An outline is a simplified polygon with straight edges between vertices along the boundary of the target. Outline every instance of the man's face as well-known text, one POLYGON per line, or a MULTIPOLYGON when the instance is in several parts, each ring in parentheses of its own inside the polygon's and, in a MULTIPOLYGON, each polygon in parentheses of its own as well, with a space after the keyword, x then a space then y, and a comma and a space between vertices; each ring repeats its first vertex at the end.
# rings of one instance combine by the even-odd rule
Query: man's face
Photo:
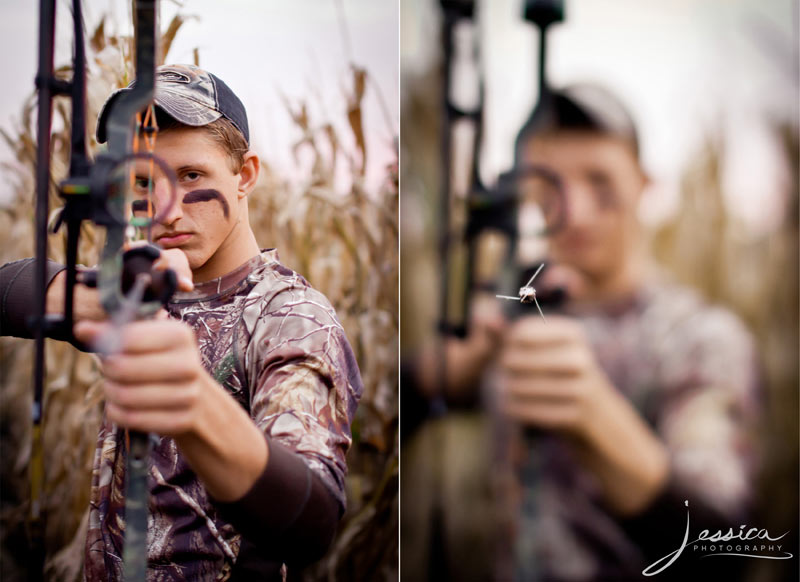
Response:
MULTIPOLYGON (((244 194, 241 189, 240 174, 234 174, 229 157, 224 150, 201 129, 181 128, 158 134, 156 142, 155 155, 163 160, 176 175, 176 197, 172 206, 152 227, 152 240, 163 248, 179 248, 185 253, 196 280, 205 280, 226 273, 239 265, 218 264, 226 261, 226 247, 233 246, 242 226, 239 203, 244 194)), ((151 199, 158 214, 162 214, 170 197, 169 178, 155 165, 153 177, 153 192, 151 199)), ((147 161, 139 160, 136 169, 136 189, 140 197, 144 197, 148 187, 149 165, 147 161)), ((146 201, 133 204, 134 215, 139 216, 146 214, 146 201)))
POLYGON ((565 131, 548 135, 534 137, 522 148, 521 161, 523 166, 542 166, 559 176, 563 183, 566 197, 566 220, 563 228, 550 238, 550 254, 554 262, 572 266, 590 279, 601 280, 614 276, 627 266, 637 243, 637 224, 636 211, 640 193, 647 182, 629 145, 621 139, 585 132, 565 131))

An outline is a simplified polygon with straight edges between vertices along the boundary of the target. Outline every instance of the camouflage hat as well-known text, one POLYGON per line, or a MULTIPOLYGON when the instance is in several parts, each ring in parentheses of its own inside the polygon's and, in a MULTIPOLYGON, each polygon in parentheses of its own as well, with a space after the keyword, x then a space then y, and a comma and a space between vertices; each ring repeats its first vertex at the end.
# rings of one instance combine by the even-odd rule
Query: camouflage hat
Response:
POLYGON ((550 91, 547 99, 541 99, 517 135, 515 149, 516 163, 520 163, 520 157, 524 144, 532 137, 539 134, 569 130, 585 131, 596 134, 618 137, 628 142, 638 160, 640 151, 638 135, 633 117, 617 96, 602 86, 590 83, 582 83, 550 91))
MULTIPOLYGON (((223 81, 213 74, 192 65, 165 65, 158 68, 156 72, 155 104, 172 117, 185 125, 198 127, 206 125, 222 117, 228 119, 243 135, 247 143, 250 144, 247 116, 243 104, 223 81)), ((106 100, 99 115, 96 136, 99 143, 106 142, 106 120, 112 104, 119 95, 131 89, 135 82, 130 85, 115 92, 106 100)))

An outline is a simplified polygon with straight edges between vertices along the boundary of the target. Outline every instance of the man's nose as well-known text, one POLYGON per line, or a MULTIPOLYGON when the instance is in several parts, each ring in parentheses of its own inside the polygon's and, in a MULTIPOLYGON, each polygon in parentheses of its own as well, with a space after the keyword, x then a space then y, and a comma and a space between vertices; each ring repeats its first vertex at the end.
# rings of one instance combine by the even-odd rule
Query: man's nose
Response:
POLYGON ((571 228, 580 228, 588 225, 596 218, 597 208, 592 194, 587 186, 579 184, 570 184, 567 188, 566 199, 567 197, 567 226, 571 228))
POLYGON ((152 194, 152 200, 156 209, 156 220, 161 224, 167 226, 173 224, 182 217, 182 207, 176 191, 167 177, 161 177, 154 180, 154 186, 152 194))

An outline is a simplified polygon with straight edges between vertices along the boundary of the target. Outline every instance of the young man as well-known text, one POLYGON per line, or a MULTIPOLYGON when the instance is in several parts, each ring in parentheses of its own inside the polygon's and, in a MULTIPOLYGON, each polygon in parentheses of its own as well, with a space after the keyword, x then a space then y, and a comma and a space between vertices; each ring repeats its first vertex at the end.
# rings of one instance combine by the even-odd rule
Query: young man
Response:
MULTIPOLYGON (((106 408, 95 460, 84 570, 88 580, 121 579, 124 526, 125 430, 137 430, 157 434, 150 461, 149 580, 264 580, 285 578, 287 569, 320 558, 330 542, 344 507, 345 454, 351 442, 350 426, 362 388, 355 358, 330 303, 300 276, 280 264, 275 250, 260 250, 248 221, 248 196, 256 186, 260 159, 249 149, 249 132, 244 105, 219 78, 197 67, 177 65, 158 68, 155 100, 160 128, 154 153, 177 175, 177 201, 153 228, 153 240, 169 252, 182 251, 194 278, 194 290, 177 293, 167 307, 169 317, 133 322, 120 331, 120 351, 102 359, 106 408)), ((169 177, 159 170, 151 177, 145 162, 137 171, 137 188, 150 189, 157 212, 167 204, 170 190, 169 177)), ((87 319, 74 326, 77 338, 89 344, 101 341, 111 324, 87 319)), ((98 122, 98 141, 105 141, 105 121, 115 93, 105 105, 98 122)), ((134 213, 144 208, 134 203, 134 213)))
MULTIPOLYGON (((654 269, 644 252, 637 212, 647 178, 639 163, 638 139, 630 117, 613 96, 593 86, 576 86, 554 97, 553 116, 545 120, 535 118, 521 131, 517 143, 517 166, 542 166, 562 178, 569 212, 565 226, 549 240, 549 257, 556 266, 540 285, 563 284, 571 298, 562 317, 548 317, 547 325, 530 316, 509 324, 498 355, 503 412, 523 425, 545 430, 548 436, 533 439, 527 463, 535 463, 546 477, 527 482, 517 552, 518 568, 526 577, 537 574, 564 579, 638 578, 647 565, 677 549, 685 526, 688 499, 694 540, 703 528, 738 528, 748 516, 754 488, 754 449, 751 431, 758 412, 756 356, 751 336, 733 314, 704 304, 693 292, 671 283, 654 269)), ((687 554, 674 570, 698 573, 697 555, 687 554)), ((737 562, 702 564, 720 572, 742 571, 737 562)))
MULTIPOLYGON (((755 349, 749 333, 731 313, 704 304, 695 293, 671 283, 653 269, 645 257, 636 209, 648 180, 639 163, 638 141, 632 121, 616 99, 596 87, 580 86, 555 94, 550 108, 537 112, 519 134, 516 155, 517 169, 536 167, 559 177, 566 199, 567 217, 562 229, 548 240, 548 260, 552 265, 535 283, 540 292, 554 284, 566 287, 570 299, 560 314, 546 309, 546 324, 537 313, 506 322, 496 310, 477 312, 470 338, 449 345, 449 392, 468 389, 489 365, 494 371, 489 385, 505 421, 512 419, 519 430, 508 444, 518 487, 513 489, 515 519, 512 566, 506 570, 519 580, 640 580, 644 569, 678 548, 686 527, 687 505, 691 516, 690 541, 706 528, 714 532, 745 525, 754 487, 754 446, 749 431, 757 414, 755 349)), ((698 574, 703 567, 725 577, 743 571, 737 558, 715 558, 698 564, 699 552, 689 550, 662 574, 698 574)), ((420 368, 421 385, 432 385, 431 367, 420 368)))

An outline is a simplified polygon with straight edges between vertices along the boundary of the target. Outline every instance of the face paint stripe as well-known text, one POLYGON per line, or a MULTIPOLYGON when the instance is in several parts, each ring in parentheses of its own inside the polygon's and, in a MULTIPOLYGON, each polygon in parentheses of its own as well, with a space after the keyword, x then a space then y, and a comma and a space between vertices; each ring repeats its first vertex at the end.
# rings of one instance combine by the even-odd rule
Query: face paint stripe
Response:
POLYGON ((200 190, 195 190, 188 193, 184 196, 183 201, 184 204, 190 204, 202 202, 206 202, 212 200, 217 200, 222 206, 225 218, 229 218, 229 206, 227 201, 218 190, 211 189, 204 189, 200 190))

